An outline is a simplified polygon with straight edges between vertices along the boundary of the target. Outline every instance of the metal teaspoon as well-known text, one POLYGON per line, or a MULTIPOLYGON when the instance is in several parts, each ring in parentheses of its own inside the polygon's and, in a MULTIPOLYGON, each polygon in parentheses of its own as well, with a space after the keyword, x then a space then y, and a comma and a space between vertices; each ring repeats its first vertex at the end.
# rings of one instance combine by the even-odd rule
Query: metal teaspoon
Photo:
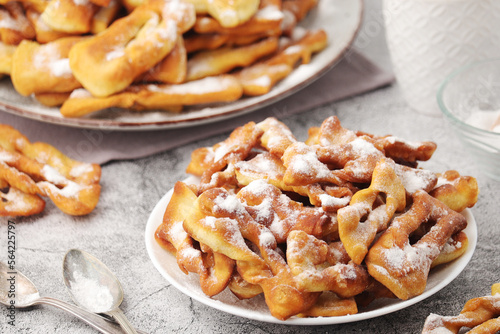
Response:
POLYGON ((111 322, 107 319, 94 313, 92 313, 81 308, 58 299, 47 297, 41 297, 37 288, 26 276, 17 270, 11 270, 7 264, 0 262, 0 303, 11 308, 13 304, 16 309, 27 308, 36 305, 43 304, 50 305, 66 311, 80 319, 102 333, 107 334, 118 334, 123 333, 122 329, 117 325, 111 322), (15 283, 15 289, 11 289, 11 283, 15 283))
POLYGON ((104 313, 113 317, 122 327, 125 332, 129 334, 136 334, 137 332, 130 323, 118 306, 123 302, 123 291, 120 283, 113 273, 100 261, 89 253, 76 249, 71 249, 66 254, 63 261, 63 276, 65 284, 74 301, 79 305, 89 311, 96 313, 104 313))

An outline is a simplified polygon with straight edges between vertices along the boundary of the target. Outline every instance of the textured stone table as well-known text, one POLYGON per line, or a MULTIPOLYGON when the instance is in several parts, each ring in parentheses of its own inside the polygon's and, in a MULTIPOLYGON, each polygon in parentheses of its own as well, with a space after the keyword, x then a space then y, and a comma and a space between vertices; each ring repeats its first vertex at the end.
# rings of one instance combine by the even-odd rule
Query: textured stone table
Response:
MULTIPOLYGON (((204 305, 184 295, 166 281, 154 267, 147 254, 144 239, 144 230, 149 215, 154 206, 176 181, 186 177, 184 171, 192 150, 200 146, 209 146, 225 138, 226 134, 210 138, 139 160, 113 162, 103 166, 101 201, 96 210, 88 217, 74 218, 66 216, 49 203, 43 214, 35 218, 15 219, 18 248, 16 253, 17 269, 25 273, 38 287, 42 296, 50 296, 72 302, 63 284, 61 272, 63 255, 71 248, 80 248, 93 254, 106 263, 121 280, 125 293, 122 309, 135 326, 150 333, 368 333, 419 333, 428 314, 433 313, 455 315, 468 299, 489 293, 491 284, 500 280, 499 242, 500 225, 500 184, 483 177, 470 157, 463 153, 459 142, 443 119, 416 114, 406 104, 401 96, 398 86, 394 85, 281 120, 288 125, 299 139, 305 139, 307 127, 319 125, 327 116, 337 115, 345 127, 381 135, 390 134, 412 140, 431 140, 439 144, 433 159, 421 165, 436 172, 452 169, 477 177, 481 191, 478 203, 472 210, 478 225, 478 244, 472 260, 461 274, 445 288, 429 298, 412 306, 385 316, 362 321, 338 325, 306 327, 264 323, 224 313, 204 305)), ((94 333, 95 331, 76 318, 50 306, 38 306, 28 310, 16 310, 16 328, 7 325, 7 310, 3 307, 0 316, 0 333, 94 333)), ((379 1, 369 1, 365 13, 365 23, 356 42, 356 48, 384 68, 390 68, 390 62, 385 48, 379 1)), ((0 219, 0 261, 7 258, 6 236, 7 219, 0 219)))

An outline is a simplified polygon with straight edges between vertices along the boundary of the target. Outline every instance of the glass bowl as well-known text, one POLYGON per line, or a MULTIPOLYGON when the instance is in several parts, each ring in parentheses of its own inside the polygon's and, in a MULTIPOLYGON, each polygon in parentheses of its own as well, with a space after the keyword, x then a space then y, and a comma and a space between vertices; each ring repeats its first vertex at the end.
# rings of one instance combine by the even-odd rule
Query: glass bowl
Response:
POLYGON ((437 94, 438 105, 445 117, 449 122, 467 151, 474 159, 480 170, 487 176, 500 182, 500 58, 480 61, 462 67, 447 77, 440 87, 437 94))

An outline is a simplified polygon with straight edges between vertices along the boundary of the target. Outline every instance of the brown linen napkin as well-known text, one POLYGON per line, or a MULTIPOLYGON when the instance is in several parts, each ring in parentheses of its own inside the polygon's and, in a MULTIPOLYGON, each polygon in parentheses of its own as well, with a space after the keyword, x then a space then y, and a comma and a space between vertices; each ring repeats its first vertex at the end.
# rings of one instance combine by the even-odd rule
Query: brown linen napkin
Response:
POLYGON ((289 115, 304 112, 327 103, 335 101, 366 92, 389 84, 394 80, 393 74, 383 71, 360 54, 351 50, 345 58, 320 78, 305 88, 282 100, 261 109, 236 117, 212 123, 185 128, 149 131, 122 131, 79 129, 41 122, 17 116, 0 111, 0 123, 7 124, 12 126, 27 136, 30 141, 37 141, 46 142, 56 147, 64 153, 77 160, 102 164, 113 160, 132 159, 144 157, 214 135, 229 131, 240 125, 253 121, 258 122, 270 116, 276 117, 281 119, 289 115))

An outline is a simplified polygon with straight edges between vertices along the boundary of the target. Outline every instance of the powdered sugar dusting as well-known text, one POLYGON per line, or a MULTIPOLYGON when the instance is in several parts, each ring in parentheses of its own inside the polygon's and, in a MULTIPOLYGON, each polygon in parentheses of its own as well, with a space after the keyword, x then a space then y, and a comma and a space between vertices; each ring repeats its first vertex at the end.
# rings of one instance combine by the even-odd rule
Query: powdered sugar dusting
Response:
POLYGON ((434 258, 439 254, 440 250, 435 246, 425 243, 420 242, 412 246, 407 244, 402 248, 395 246, 384 250, 383 253, 388 265, 393 269, 403 273, 408 273, 414 270, 418 270, 420 268, 425 268, 429 266, 434 258))

